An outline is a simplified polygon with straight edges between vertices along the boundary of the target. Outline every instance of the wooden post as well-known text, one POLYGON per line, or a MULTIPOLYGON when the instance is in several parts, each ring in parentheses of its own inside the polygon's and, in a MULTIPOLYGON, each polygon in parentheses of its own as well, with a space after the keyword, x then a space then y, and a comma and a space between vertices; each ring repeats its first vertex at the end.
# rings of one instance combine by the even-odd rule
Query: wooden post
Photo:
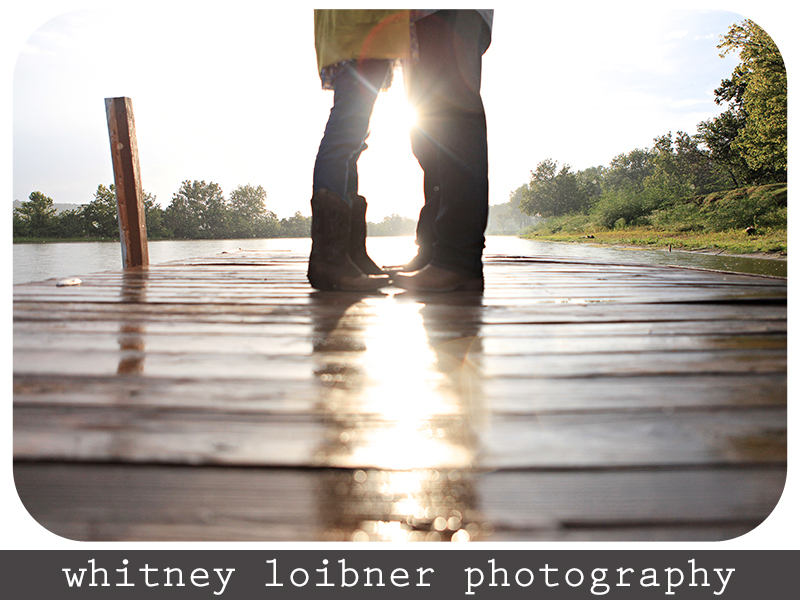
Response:
POLYGON ((124 268, 149 265, 149 260, 143 195, 132 105, 130 97, 105 98, 114 175, 123 263, 124 268))

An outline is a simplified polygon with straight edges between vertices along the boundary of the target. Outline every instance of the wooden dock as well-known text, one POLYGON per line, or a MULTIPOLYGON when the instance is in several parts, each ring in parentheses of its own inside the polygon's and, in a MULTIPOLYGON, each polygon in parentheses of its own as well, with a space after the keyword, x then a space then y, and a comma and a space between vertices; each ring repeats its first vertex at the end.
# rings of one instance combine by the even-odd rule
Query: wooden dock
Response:
POLYGON ((786 475, 787 373, 787 280, 680 268, 529 257, 486 256, 486 293, 417 296, 392 287, 375 296, 312 292, 305 279, 306 257, 285 253, 236 253, 86 276, 80 286, 57 287, 55 280, 14 286, 14 470, 18 493, 31 515, 49 531, 75 540, 458 540, 725 540, 751 531, 769 515, 781 496, 786 475))

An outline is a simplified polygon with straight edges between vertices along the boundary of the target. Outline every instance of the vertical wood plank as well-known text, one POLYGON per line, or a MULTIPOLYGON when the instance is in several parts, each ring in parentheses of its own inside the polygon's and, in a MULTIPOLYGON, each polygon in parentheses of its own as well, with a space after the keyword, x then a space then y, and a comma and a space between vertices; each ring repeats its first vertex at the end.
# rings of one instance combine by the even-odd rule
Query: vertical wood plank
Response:
POLYGON ((116 192, 123 268, 149 265, 143 195, 132 105, 130 97, 105 98, 116 192))

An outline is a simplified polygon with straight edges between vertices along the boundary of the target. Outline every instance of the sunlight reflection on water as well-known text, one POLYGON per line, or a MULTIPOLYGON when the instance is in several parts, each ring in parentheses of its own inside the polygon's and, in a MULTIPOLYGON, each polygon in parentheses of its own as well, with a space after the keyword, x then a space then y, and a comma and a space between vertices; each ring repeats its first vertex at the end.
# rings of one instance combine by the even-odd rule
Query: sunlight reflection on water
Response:
MULTIPOLYGON (((499 254, 589 259, 634 263, 681 266, 786 277, 788 263, 784 260, 773 260, 673 251, 625 249, 584 244, 570 244, 526 240, 510 236, 488 236, 485 255, 499 254)), ((121 268, 121 253, 119 244, 114 242, 13 244, 13 284, 56 278, 72 277, 121 268)), ((277 251, 307 254, 310 249, 310 238, 298 239, 156 241, 149 244, 150 262, 156 264, 183 259, 210 256, 235 249, 277 251)), ((368 239, 369 252, 378 264, 401 264, 411 259, 417 250, 412 236, 395 237, 372 237, 368 239)))

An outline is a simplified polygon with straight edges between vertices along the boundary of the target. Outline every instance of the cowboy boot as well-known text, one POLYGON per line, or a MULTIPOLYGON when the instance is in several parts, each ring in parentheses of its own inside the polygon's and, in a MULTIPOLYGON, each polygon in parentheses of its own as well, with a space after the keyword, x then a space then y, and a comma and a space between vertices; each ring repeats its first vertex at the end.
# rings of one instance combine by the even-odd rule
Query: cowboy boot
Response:
POLYGON ((384 272, 394 275, 399 272, 408 273, 418 271, 427 265, 433 257, 434 245, 436 236, 433 227, 439 208, 439 197, 429 193, 430 198, 424 204, 420 212, 416 228, 416 237, 415 242, 418 247, 416 255, 407 263, 402 265, 384 266, 384 272))
POLYGON ((418 248, 416 256, 403 267, 402 272, 413 272, 421 269, 427 265, 433 257, 433 253, 436 236, 434 232, 434 223, 438 214, 440 204, 437 187, 433 193, 426 190, 426 199, 425 203, 421 209, 416 229, 416 244, 418 248))
POLYGON ((484 288, 483 276, 469 276, 429 264, 420 270, 412 273, 399 273, 393 277, 393 285, 413 292, 434 293, 441 293, 461 291, 468 292, 482 292, 484 288))
POLYGON ((366 219, 367 203, 365 198, 361 195, 353 194, 351 197, 352 201, 351 214, 351 223, 349 247, 349 255, 353 262, 366 274, 379 275, 383 275, 384 271, 368 256, 366 248, 367 226, 366 219))
POLYGON ((318 290, 358 291, 363 292, 375 291, 381 287, 389 284, 388 276, 378 277, 365 275, 352 261, 348 254, 348 248, 350 236, 351 210, 347 203, 335 193, 323 189, 314 194, 311 201, 312 213, 312 224, 311 229, 312 245, 307 274, 310 284, 318 290))

